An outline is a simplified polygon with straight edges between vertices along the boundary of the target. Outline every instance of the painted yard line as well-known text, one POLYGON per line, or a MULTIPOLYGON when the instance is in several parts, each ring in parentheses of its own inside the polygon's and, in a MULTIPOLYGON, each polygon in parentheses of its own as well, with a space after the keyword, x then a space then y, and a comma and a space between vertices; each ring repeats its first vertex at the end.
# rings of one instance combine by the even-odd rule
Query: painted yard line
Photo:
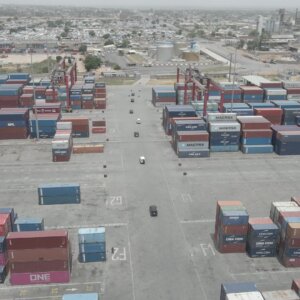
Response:
POLYGON ((183 220, 179 222, 182 224, 186 224, 201 223, 211 223, 215 222, 215 219, 204 219, 202 220, 183 220))
POLYGON ((130 262, 131 276, 132 284, 132 288, 133 300, 136 300, 135 291, 135 290, 134 273, 132 260, 131 249, 131 245, 130 240, 129 231, 128 224, 126 227, 127 231, 128 243, 128 249, 130 262))
POLYGON ((46 226, 45 229, 75 229, 82 228, 99 227, 119 227, 126 226, 129 224, 127 223, 108 223, 106 224, 94 224, 76 225, 58 226, 46 226))
POLYGON ((245 276, 254 275, 254 276, 262 274, 262 275, 265 274, 271 273, 272 274, 276 274, 293 273, 299 273, 299 270, 295 269, 296 270, 284 270, 272 271, 274 270, 264 271, 251 272, 245 273, 231 273, 231 275, 236 276, 245 276))
POLYGON ((13 299, 16 300, 27 300, 42 299, 60 299, 64 296, 62 295, 58 295, 56 296, 44 296, 38 297, 22 298, 11 298, 11 300, 13 299))
POLYGON ((89 282, 71 283, 67 283, 51 284, 47 284, 41 285, 43 284, 34 285, 18 286, 14 286, 0 287, 0 291, 3 290, 11 290, 20 289, 39 288, 50 288, 58 286, 61 287, 75 286, 86 285, 99 284, 103 284, 102 280, 97 282, 89 282))
POLYGON ((195 262, 192 257, 193 255, 188 244, 188 242, 183 228, 181 223, 180 222, 178 214, 176 208, 174 200, 171 193, 169 183, 165 174, 164 170, 162 166, 160 166, 161 170, 161 173, 163 177, 163 179, 167 188, 169 196, 169 199, 175 215, 175 217, 179 225, 180 230, 185 242, 185 246, 191 257, 191 262, 193 266, 194 271, 198 280, 201 291, 202 291, 203 297, 206 300, 208 300, 208 298, 202 283, 201 277, 198 270, 195 262))

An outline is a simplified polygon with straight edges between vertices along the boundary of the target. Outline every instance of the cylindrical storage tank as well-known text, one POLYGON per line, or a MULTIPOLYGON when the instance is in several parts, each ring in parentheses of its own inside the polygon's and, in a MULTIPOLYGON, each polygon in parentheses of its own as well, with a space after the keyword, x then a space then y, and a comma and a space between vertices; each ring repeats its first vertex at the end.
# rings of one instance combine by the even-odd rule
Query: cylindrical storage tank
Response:
POLYGON ((174 45, 171 43, 164 42, 166 43, 157 44, 157 60, 162 62, 166 62, 172 59, 174 55, 174 45))

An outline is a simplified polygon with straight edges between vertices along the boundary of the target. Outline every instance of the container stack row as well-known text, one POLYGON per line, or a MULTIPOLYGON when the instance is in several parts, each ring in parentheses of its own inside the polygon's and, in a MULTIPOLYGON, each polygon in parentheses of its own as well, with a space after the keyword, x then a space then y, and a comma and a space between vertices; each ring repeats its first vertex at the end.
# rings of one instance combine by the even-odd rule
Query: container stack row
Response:
POLYGON ((246 251, 246 245, 248 228, 248 224, 249 216, 247 211, 240 201, 218 201, 217 204, 216 214, 215 229, 214 237, 215 241, 215 245, 219 252, 224 253, 241 253, 246 251))
POLYGON ((82 138, 89 137, 90 133, 89 124, 89 119, 85 117, 78 117, 72 116, 74 117, 64 117, 59 121, 64 122, 71 122, 72 124, 72 136, 75 138, 82 138))
POLYGON ((210 151, 215 152, 234 152, 239 151, 240 135, 240 124, 236 120, 236 113, 209 113, 207 116, 207 120, 209 127, 210 151))
POLYGON ((62 298, 62 300, 99 300, 98 294, 96 293, 85 293, 83 294, 64 294, 62 298))
POLYGON ((92 121, 92 133, 95 134, 101 134, 106 133, 106 122, 103 118, 103 120, 92 121))
POLYGON ((0 108, 15 108, 19 107, 19 102, 22 91, 23 85, 21 84, 1 84, 0 87, 0 108))
POLYGON ((106 244, 105 227, 99 227, 97 228, 83 228, 79 229, 78 233, 79 249, 79 261, 83 263, 94 262, 99 262, 106 261, 106 244))
POLYGON ((10 281, 12 285, 46 284, 51 283, 66 283, 70 281, 71 265, 71 261, 72 261, 68 236, 68 232, 64 230, 51 230, 47 231, 12 232, 7 235, 7 245, 9 260, 10 281))
POLYGON ((31 138, 37 138, 37 130, 39 133, 39 137, 42 138, 53 138, 56 132, 56 128, 57 124, 61 117, 61 113, 37 113, 33 114, 33 112, 30 116, 30 134, 31 138))
POLYGON ((55 162, 69 161, 71 156, 73 146, 72 127, 72 123, 70 122, 57 122, 57 127, 55 135, 52 141, 52 161, 55 162))
POLYGON ((38 201, 39 205, 45 205, 66 204, 77 204, 81 202, 81 198, 80 185, 75 183, 61 184, 44 184, 39 186, 38 189, 38 201))
POLYGON ((173 104, 176 104, 176 93, 173 87, 171 86, 162 86, 158 87, 153 87, 152 90, 152 101, 153 105, 157 107, 162 106, 173 104))

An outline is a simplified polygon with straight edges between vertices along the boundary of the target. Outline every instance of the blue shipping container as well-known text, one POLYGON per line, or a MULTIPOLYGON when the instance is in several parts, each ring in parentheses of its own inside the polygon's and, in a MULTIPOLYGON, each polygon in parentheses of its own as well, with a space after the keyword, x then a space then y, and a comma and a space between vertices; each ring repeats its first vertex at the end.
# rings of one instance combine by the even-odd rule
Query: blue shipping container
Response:
POLYGON ((100 243, 80 243, 79 246, 79 252, 81 253, 85 253, 102 252, 106 252, 106 242, 102 242, 100 243))
POLYGON ((13 227, 14 222, 16 218, 16 215, 14 211, 14 208, 0 208, 0 214, 4 213, 5 214, 10 214, 11 227, 13 227))
POLYGON ((15 220, 15 222, 13 226, 13 231, 19 232, 24 231, 40 231, 44 230, 44 219, 40 218, 19 218, 15 220))
POLYGON ((80 195, 60 195, 62 196, 43 197, 39 197, 39 205, 48 205, 65 204, 77 204, 81 202, 81 198, 80 195))
POLYGON ((247 212, 245 211, 223 211, 221 207, 220 220, 222 225, 244 225, 248 224, 249 216, 247 212))
POLYGON ((258 154, 273 153, 273 146, 271 145, 242 145, 242 152, 246 154, 258 154))
POLYGON ((5 237, 4 236, 0 236, 0 253, 4 253, 6 250, 6 244, 5 237))
POLYGON ((225 146, 221 145, 217 146, 211 145, 210 147, 210 151, 213 152, 235 152, 239 151, 239 145, 229 145, 225 146))
POLYGON ((79 243, 98 243, 105 242, 105 228, 103 227, 99 227, 97 228, 80 228, 78 231, 78 237, 79 243))
POLYGON ((63 183, 65 184, 59 183, 55 183, 51 184, 45 184, 39 185, 38 190, 39 197, 40 196, 49 196, 68 195, 80 195, 80 185, 76 183, 63 183))
POLYGON ((275 224, 251 224, 251 227, 249 231, 249 235, 252 237, 261 238, 278 237, 279 233, 279 229, 277 225, 275 224))
POLYGON ((242 140, 241 138, 241 143, 244 145, 266 145, 271 144, 271 138, 243 138, 242 140))
POLYGON ((93 262, 97 262, 106 261, 106 254, 105 252, 101 252, 97 253, 93 252, 94 253, 79 253, 79 261, 83 263, 93 262))
POLYGON ((260 257, 275 257, 276 255, 276 248, 254 248, 246 247, 247 252, 248 254, 251 258, 260 257))
POLYGON ((96 293, 86 293, 82 294, 67 294, 63 295, 63 296, 62 300, 99 300, 98 294, 96 293))

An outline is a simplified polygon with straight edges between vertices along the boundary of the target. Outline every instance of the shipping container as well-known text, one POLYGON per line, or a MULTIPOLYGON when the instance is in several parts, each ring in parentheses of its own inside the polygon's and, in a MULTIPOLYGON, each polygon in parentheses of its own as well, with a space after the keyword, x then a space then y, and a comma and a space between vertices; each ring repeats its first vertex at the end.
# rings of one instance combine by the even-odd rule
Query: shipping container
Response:
POLYGON ((294 290, 288 289, 290 290, 284 290, 268 291, 262 292, 263 298, 265 300, 296 300, 300 299, 297 295, 294 290))
POLYGON ((98 294, 96 293, 86 293, 82 294, 64 294, 62 300, 99 300, 98 294))

